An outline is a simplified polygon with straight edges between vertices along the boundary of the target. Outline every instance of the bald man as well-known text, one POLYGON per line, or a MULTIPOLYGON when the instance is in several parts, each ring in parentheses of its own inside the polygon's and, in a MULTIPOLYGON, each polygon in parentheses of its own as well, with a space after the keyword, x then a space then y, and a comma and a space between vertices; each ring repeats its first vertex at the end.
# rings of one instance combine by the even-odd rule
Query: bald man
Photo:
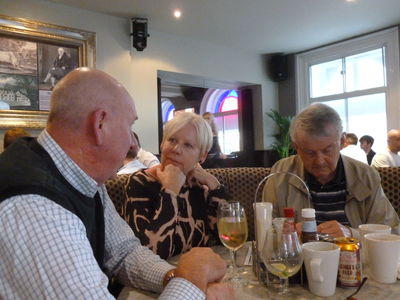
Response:
POLYGON ((58 83, 52 92, 51 108, 46 129, 36 138, 23 138, 15 142, 0 155, 0 299, 114 299, 107 288, 110 277, 121 283, 162 293, 160 299, 182 299, 182 293, 186 299, 204 299, 205 295, 220 299, 233 298, 232 289, 219 282, 226 272, 226 263, 209 248, 195 248, 182 256, 176 269, 141 245, 128 225, 118 215, 107 193, 104 182, 116 174, 128 150, 137 148, 131 129, 137 117, 134 102, 124 87, 106 73, 93 69, 81 68, 71 72, 58 83))
POLYGON ((387 150, 383 152, 375 155, 372 161, 372 166, 377 167, 396 167, 400 166, 400 155, 397 154, 400 150, 400 130, 393 129, 388 132, 387 141, 387 146, 388 144, 387 150))

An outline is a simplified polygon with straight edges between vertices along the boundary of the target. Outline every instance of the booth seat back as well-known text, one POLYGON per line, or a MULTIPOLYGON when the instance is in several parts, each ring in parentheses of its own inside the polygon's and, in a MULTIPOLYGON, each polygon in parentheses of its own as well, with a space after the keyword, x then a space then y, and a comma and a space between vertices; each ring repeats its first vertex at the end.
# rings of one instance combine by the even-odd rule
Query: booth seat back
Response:
POLYGON ((105 182, 106 187, 109 195, 114 204, 115 207, 118 213, 122 216, 123 207, 125 200, 126 196, 125 192, 126 188, 125 187, 127 183, 130 174, 123 174, 105 182))
MULTIPOLYGON (((270 174, 270 168, 256 167, 238 167, 234 168, 225 168, 207 169, 207 171, 214 175, 225 187, 232 200, 239 201, 244 207, 247 215, 249 231, 249 240, 254 240, 254 220, 253 205, 255 197, 255 193, 258 185, 264 178, 270 174)), ((381 183, 386 195, 398 214, 400 215, 400 167, 392 167, 388 168, 378 168, 381 178, 381 183)), ((125 197, 125 187, 129 175, 121 175, 116 178, 106 182, 108 193, 115 206, 118 213, 122 214, 122 210, 125 197)), ((265 181, 260 187, 257 197, 257 202, 261 201, 262 191, 265 181)))
MULTIPOLYGON (((270 174, 270 168, 256 167, 238 167, 236 168, 227 168, 207 169, 207 171, 214 175, 220 182, 225 185, 226 189, 232 200, 239 201, 243 206, 246 212, 248 223, 248 234, 249 232, 248 240, 255 240, 254 231, 254 214, 253 205, 255 198, 255 193, 258 185, 262 180, 262 179, 270 174)), ((262 184, 257 194, 257 202, 261 202, 263 187, 265 183, 262 184)))
POLYGON ((389 200, 399 216, 400 216, 400 167, 382 167, 377 169, 380 174, 381 180, 381 184, 386 196, 389 200))

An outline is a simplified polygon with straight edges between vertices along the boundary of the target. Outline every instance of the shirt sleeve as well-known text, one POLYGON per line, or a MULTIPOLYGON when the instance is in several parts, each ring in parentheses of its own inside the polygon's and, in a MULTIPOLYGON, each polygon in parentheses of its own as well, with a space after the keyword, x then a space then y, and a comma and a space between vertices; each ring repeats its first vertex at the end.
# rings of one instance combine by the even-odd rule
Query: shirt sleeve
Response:
POLYGON ((105 206, 106 250, 106 254, 108 258, 107 265, 117 273, 117 277, 121 283, 144 289, 158 292, 162 292, 159 299, 168 300, 190 299, 197 300, 205 299, 205 294, 193 284, 182 278, 175 278, 171 280, 164 290, 162 285, 165 274, 174 267, 156 255, 148 248, 141 245, 139 239, 135 237, 129 225, 119 216, 105 190, 102 191, 105 192, 105 206))
POLYGON ((0 245, 0 255, 2 262, 0 266, 0 293, 3 299, 114 299, 107 290, 108 278, 100 269, 95 259, 89 242, 86 236, 85 227, 78 217, 47 198, 36 195, 24 195, 10 198, 0 203, 0 245))
POLYGON ((106 192, 104 190, 105 200, 104 206, 105 216, 106 243, 105 248, 105 265, 107 270, 110 274, 115 275, 120 283, 152 291, 161 292, 163 287, 162 285, 165 274, 174 267, 156 255, 147 247, 142 246, 139 240, 134 234, 132 230, 126 222, 119 216, 106 192))
POLYGON ((382 154, 376 154, 373 158, 371 165, 375 167, 389 167, 390 165, 390 164, 386 155, 382 154))
MULTIPOLYGON (((95 259, 89 242, 86 236, 86 229, 78 217, 47 198, 36 195, 25 195, 13 197, 0 203, 0 239, 1 243, 0 254, 2 261, 0 265, 0 298, 5 299, 115 299, 107 290, 108 278, 99 267, 95 259)), ((109 197, 105 202, 105 215, 106 241, 105 266, 115 272, 124 284, 158 292, 162 292, 162 283, 165 273, 173 267, 146 248, 141 246, 129 227, 110 206, 109 197)), ((204 294, 195 286, 182 278, 178 278, 171 281, 161 295, 159 299, 182 299, 181 294, 191 295, 188 299, 204 299, 204 294)))

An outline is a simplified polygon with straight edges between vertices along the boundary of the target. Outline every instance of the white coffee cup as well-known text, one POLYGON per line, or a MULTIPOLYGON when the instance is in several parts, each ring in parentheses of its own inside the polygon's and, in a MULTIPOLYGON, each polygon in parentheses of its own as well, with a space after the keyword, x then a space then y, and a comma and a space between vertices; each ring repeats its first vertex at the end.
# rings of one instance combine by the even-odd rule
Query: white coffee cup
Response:
POLYGON ((261 250, 264 244, 266 233, 271 226, 272 222, 272 213, 273 207, 272 203, 268 202, 256 202, 258 203, 253 203, 253 207, 255 211, 256 229, 256 239, 258 247, 258 251, 262 251, 261 250))
POLYGON ((304 262, 306 270, 309 288, 312 293, 318 296, 327 297, 334 295, 336 288, 337 277, 340 253, 340 248, 335 244, 327 242, 309 242, 302 245, 304 258, 304 262))
POLYGON ((362 224, 358 226, 362 248, 361 249, 361 254, 362 262, 365 263, 368 259, 368 254, 366 244, 364 237, 365 234, 372 233, 381 233, 390 234, 391 232, 391 227, 387 225, 379 224, 362 224))
POLYGON ((398 265, 400 254, 400 236, 395 234, 375 233, 369 233, 364 236, 368 252, 368 262, 370 274, 373 280, 382 283, 393 283, 397 281, 398 265))

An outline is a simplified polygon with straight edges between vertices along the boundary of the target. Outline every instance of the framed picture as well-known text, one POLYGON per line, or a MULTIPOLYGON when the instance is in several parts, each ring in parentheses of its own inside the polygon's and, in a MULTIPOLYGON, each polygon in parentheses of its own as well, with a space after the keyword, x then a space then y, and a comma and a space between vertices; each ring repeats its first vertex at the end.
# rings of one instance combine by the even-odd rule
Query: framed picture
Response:
POLYGON ((0 128, 4 129, 12 127, 39 128, 45 127, 50 106, 51 92, 56 83, 72 70, 77 67, 84 66, 95 67, 95 33, 71 28, 0 15, 0 128))

